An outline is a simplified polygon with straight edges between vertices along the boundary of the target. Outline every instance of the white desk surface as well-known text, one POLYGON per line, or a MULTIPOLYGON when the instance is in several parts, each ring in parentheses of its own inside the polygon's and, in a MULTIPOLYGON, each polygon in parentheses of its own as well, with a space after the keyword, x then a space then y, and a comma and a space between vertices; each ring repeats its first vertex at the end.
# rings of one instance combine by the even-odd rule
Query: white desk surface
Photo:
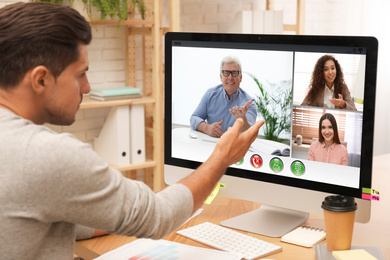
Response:
MULTIPOLYGON (((191 153, 201 152, 203 153, 206 151, 211 154, 212 151, 219 138, 212 137, 208 135, 201 132, 192 130, 188 127, 182 127, 178 128, 174 128, 172 131, 172 141, 173 145, 172 150, 176 147, 182 151, 183 151, 191 145, 191 153), (199 148, 199 151, 196 150, 199 148)), ((257 138, 251 146, 249 150, 255 152, 261 152, 265 154, 272 154, 276 150, 282 150, 286 148, 291 148, 288 145, 281 143, 273 141, 257 138)))

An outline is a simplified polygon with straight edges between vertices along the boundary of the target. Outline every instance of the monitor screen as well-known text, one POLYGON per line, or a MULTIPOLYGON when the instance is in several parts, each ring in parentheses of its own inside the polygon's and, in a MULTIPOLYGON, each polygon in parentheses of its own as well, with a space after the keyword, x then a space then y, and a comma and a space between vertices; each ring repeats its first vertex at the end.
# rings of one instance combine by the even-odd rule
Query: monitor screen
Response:
MULTIPOLYGON (((245 181, 242 185, 253 187, 266 183, 272 184, 272 190, 275 195, 285 186, 299 189, 352 196, 358 199, 362 198, 362 188, 371 188, 377 53, 377 39, 370 37, 266 35, 186 33, 167 33, 165 44, 165 165, 189 169, 194 169, 207 159, 219 138, 219 134, 201 129, 202 124, 218 124, 217 128, 223 132, 235 122, 233 107, 245 106, 248 100, 246 119, 250 125, 257 120, 266 120, 258 136, 242 160, 227 169, 226 176, 245 181)), ((242 197, 253 199, 255 193, 242 197)), ((164 175, 169 179, 169 169, 164 175)))

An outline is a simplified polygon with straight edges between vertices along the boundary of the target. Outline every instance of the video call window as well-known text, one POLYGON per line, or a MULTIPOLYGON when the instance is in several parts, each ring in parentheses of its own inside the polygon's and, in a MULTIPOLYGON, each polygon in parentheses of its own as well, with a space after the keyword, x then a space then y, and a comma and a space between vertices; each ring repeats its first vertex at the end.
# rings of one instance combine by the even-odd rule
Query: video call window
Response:
POLYGON ((294 105, 301 105, 308 91, 311 82, 313 70, 318 59, 324 55, 332 55, 339 63, 343 73, 345 83, 348 88, 357 111, 363 112, 364 90, 364 81, 366 61, 366 56, 362 54, 329 53, 305 52, 295 52, 294 56, 294 92, 293 101, 294 105))
MULTIPOLYGON (((267 111, 276 115, 275 120, 285 118, 289 125, 279 132, 274 129, 269 130, 272 125, 266 125, 272 121, 266 115, 257 110, 257 120, 265 120, 266 124, 260 130, 258 137, 241 163, 230 166, 252 172, 254 178, 259 178, 258 173, 274 175, 338 185, 355 188, 359 187, 359 174, 360 170, 364 87, 365 55, 336 52, 325 53, 312 51, 273 50, 262 50, 247 48, 218 48, 207 46, 187 46, 183 45, 172 47, 172 157, 199 162, 206 160, 218 139, 210 137, 191 128, 190 119, 207 90, 221 84, 220 63, 225 56, 232 55, 238 58, 242 65, 242 80, 239 86, 253 98, 258 109, 259 103, 265 99, 264 91, 271 103, 265 104, 267 111), (335 106, 331 107, 302 104, 311 85, 316 62, 324 55, 331 55, 338 61, 344 78, 343 85, 347 94, 343 98, 350 102, 348 110, 335 106), (340 143, 331 147, 338 151, 331 160, 326 161, 317 154, 321 148, 311 149, 311 144, 321 142, 319 120, 325 114, 331 114, 337 125, 337 135, 340 143), (298 165, 302 169, 297 172, 292 169, 293 165, 298 165), (297 135, 302 136, 302 143, 297 143, 297 135), (272 137, 267 132, 278 133, 272 137), (254 153, 258 156, 254 164, 254 153), (343 160, 334 160, 341 156, 343 160), (321 167, 325 162, 328 167, 321 167), (280 106, 284 99, 286 104, 280 106)), ((322 70, 320 76, 325 77, 322 70)))
POLYGON ((295 141, 292 147, 292 158, 308 159, 308 154, 311 143, 319 138, 319 121, 322 115, 326 113, 332 114, 337 122, 338 134, 341 144, 344 145, 348 152, 348 166, 356 167, 360 167, 361 154, 362 124, 362 113, 356 112, 349 112, 345 110, 334 110, 295 106, 293 110, 293 127, 292 134, 295 139, 295 141), (302 136, 302 144, 298 146, 296 139, 297 134, 298 135, 302 136))

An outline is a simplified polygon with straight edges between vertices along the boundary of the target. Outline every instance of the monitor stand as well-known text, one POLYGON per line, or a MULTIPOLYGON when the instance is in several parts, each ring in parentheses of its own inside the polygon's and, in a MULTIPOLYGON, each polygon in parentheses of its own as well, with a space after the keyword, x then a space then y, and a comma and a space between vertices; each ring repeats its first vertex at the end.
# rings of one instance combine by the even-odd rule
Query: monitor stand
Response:
POLYGON ((309 213, 302 212, 286 209, 265 205, 263 205, 258 209, 221 222, 220 224, 223 226, 241 230, 259 234, 271 237, 280 237, 299 226, 306 222, 309 215, 309 213))

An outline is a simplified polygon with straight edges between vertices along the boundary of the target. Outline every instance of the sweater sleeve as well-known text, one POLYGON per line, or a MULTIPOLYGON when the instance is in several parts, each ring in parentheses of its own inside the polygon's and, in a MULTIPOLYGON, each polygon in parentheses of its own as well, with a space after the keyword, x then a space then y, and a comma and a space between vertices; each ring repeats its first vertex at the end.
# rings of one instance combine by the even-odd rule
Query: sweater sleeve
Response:
POLYGON ((175 184, 158 193, 153 192, 145 183, 126 178, 118 171, 109 167, 92 149, 90 145, 81 142, 67 134, 41 136, 32 142, 25 156, 26 172, 25 180, 29 187, 25 195, 30 214, 43 223, 66 222, 102 230, 112 233, 131 236, 157 238, 162 238, 179 227, 182 223, 191 216, 193 205, 192 194, 188 188, 181 184, 175 184))
POLYGON ((345 85, 343 88, 343 98, 346 103, 346 108, 344 108, 348 110, 352 110, 356 111, 357 110, 353 100, 352 99, 352 98, 347 86, 345 85))
POLYGON ((76 225, 76 240, 82 240, 91 238, 93 236, 95 229, 80 225, 76 225))

